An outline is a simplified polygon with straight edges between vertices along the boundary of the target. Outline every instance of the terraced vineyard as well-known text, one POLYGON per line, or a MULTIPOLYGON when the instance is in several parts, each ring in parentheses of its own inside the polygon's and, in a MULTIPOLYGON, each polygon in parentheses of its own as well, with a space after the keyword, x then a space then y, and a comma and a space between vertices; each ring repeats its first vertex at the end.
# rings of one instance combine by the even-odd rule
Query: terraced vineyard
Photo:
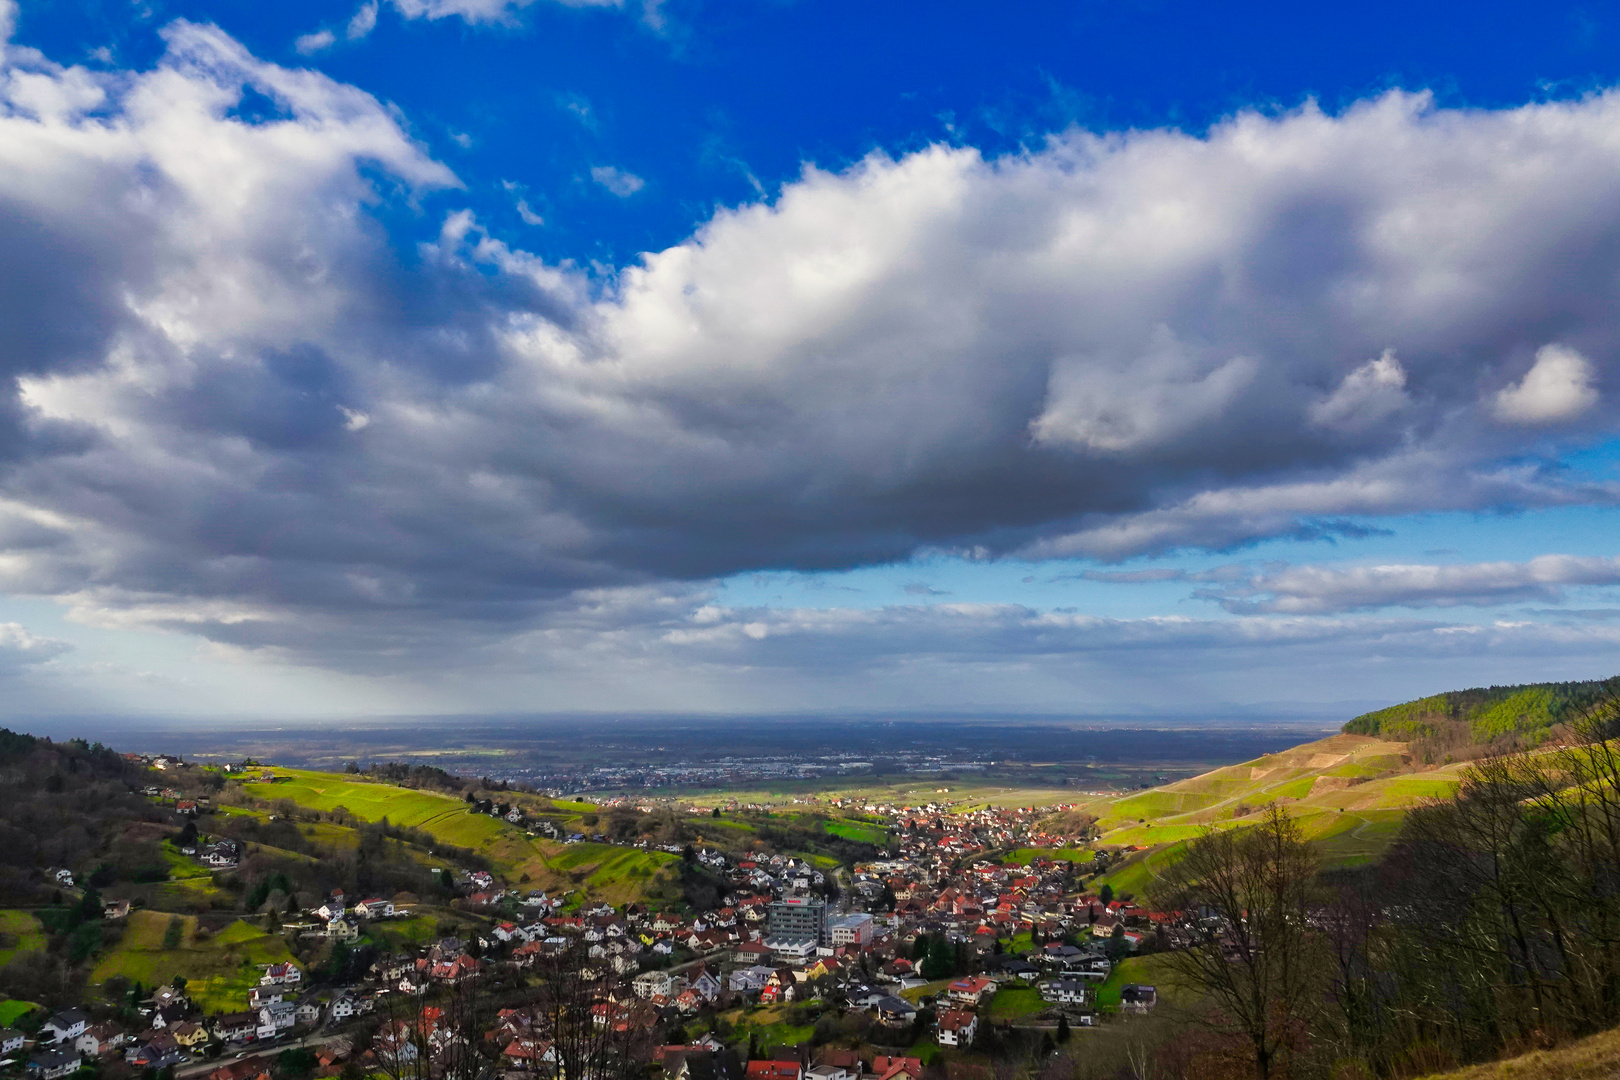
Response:
POLYGON ((1100 879, 1118 891, 1141 895, 1183 844, 1205 830, 1243 827, 1256 809, 1275 800, 1287 804, 1308 837, 1319 844, 1327 866, 1357 865, 1377 858, 1397 834, 1406 811, 1426 799, 1447 797, 1456 791, 1464 766, 1458 764, 1414 771, 1404 743, 1366 735, 1342 734, 1144 792, 1082 804, 1084 810, 1097 816, 1103 845, 1143 848, 1100 879))
MULTIPOLYGON (((553 892, 578 893, 578 899, 601 900, 616 904, 653 897, 679 895, 673 872, 676 855, 617 844, 586 842, 566 844, 529 836, 523 828, 486 814, 472 813, 462 798, 338 774, 277 767, 266 770, 277 778, 271 783, 245 783, 242 790, 261 806, 272 808, 283 798, 300 807, 328 812, 341 809, 365 823, 383 821, 427 833, 440 843, 468 850, 486 859, 509 881, 553 892)), ((803 827, 808 839, 817 834, 876 845, 886 842, 886 827, 866 821, 799 814, 780 817, 803 827)), ((513 796, 528 812, 556 823, 563 832, 585 832, 598 807, 591 803, 545 800, 527 796, 513 796)), ((700 816, 692 825, 706 841, 737 849, 752 843, 760 827, 754 822, 700 816)), ((322 843, 353 842, 352 832, 317 822, 322 843)), ((798 852, 823 871, 835 868, 840 860, 812 850, 798 852)), ((775 822, 768 813, 761 820, 775 822)))
MULTIPOLYGON (((528 837, 522 828, 486 814, 471 813, 465 801, 448 795, 307 770, 274 768, 275 783, 246 785, 251 796, 269 802, 286 799, 301 807, 330 812, 341 808, 362 821, 377 822, 386 818, 390 823, 423 831, 441 843, 471 851, 489 860, 507 878, 547 890, 585 890, 594 898, 620 903, 640 897, 662 869, 675 860, 668 854, 610 845, 585 843, 569 845, 528 837)), ((595 810, 594 804, 560 802, 544 804, 558 812, 546 816, 577 821, 577 815, 595 810)))

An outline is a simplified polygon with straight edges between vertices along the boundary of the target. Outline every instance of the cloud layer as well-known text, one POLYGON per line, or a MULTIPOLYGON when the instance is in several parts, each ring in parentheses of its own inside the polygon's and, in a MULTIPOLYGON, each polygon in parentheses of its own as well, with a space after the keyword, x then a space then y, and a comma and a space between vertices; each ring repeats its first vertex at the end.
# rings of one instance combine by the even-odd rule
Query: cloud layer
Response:
MULTIPOLYGON (((153 70, 100 75, 12 46, 0 71, 0 321, 0 370, 16 387, 0 403, 0 588, 63 599, 86 622, 168 627, 324 664, 369 668, 432 649, 482 648, 566 622, 591 590, 649 587, 754 569, 846 567, 902 559, 920 550, 1107 558, 1345 530, 1348 516, 1615 501, 1614 485, 1573 481, 1556 468, 1556 450, 1614 433, 1620 329, 1609 288, 1620 267, 1620 94, 1495 112, 1436 110, 1426 96, 1392 93, 1329 117, 1311 106, 1282 115, 1242 114, 1206 134, 1065 132, 1025 154, 987 160, 971 148, 937 146, 832 172, 811 167, 769 201, 720 211, 686 242, 604 274, 547 264, 487 232, 457 198, 461 180, 413 141, 401 117, 358 88, 259 60, 215 27, 176 22, 153 70), (420 243, 402 248, 380 221, 418 213, 420 243)), ((1231 603, 1342 610, 1277 580, 1231 603)), ((509 4, 396 3, 406 15, 497 18, 509 4)), ((632 195, 641 178, 603 166, 596 182, 632 195)), ((775 631, 756 618, 735 633, 765 643, 775 631)))
POLYGON ((1498 562, 1452 565, 1386 565, 1346 568, 1307 566, 1279 568, 1244 578, 1230 572, 1187 576, 1186 580, 1224 579, 1227 583, 1198 593, 1237 613, 1324 614, 1392 607, 1422 608, 1496 605, 1528 601, 1561 602, 1566 586, 1620 586, 1620 558, 1545 555, 1523 562, 1498 562))

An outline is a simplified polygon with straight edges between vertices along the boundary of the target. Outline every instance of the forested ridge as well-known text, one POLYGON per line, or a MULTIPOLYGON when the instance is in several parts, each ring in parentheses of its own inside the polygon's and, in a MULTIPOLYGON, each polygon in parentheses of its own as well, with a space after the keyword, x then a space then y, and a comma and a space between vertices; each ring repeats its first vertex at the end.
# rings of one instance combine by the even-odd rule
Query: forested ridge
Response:
POLYGON ((1343 725, 1343 732, 1437 746, 1444 751, 1476 756, 1483 752, 1499 752, 1538 746, 1560 725, 1572 722, 1620 691, 1620 675, 1609 679, 1493 686, 1450 691, 1394 705, 1357 716, 1343 725))

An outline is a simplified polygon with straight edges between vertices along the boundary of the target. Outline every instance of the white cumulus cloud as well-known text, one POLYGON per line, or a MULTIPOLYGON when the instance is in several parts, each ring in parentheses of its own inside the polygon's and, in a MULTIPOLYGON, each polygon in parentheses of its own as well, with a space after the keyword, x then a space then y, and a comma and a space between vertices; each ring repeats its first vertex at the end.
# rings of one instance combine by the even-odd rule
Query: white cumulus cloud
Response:
POLYGON ((1595 370, 1591 362, 1574 349, 1550 343, 1537 350, 1534 364, 1519 383, 1504 387, 1494 398, 1495 414, 1504 421, 1521 424, 1549 424, 1574 419, 1591 409, 1598 401, 1598 392, 1594 386, 1595 370))
MULTIPOLYGON (((580 627, 648 645, 666 630, 715 632, 754 650, 818 639, 762 615, 676 627, 653 601, 597 626, 580 614, 603 589, 670 589, 750 570, 871 566, 930 550, 1102 558, 1354 531, 1379 514, 1620 502, 1620 488, 1560 470, 1553 419, 1580 415, 1582 438, 1620 429, 1614 402, 1598 394, 1620 353, 1620 322, 1604 288, 1620 271, 1620 252, 1590 243, 1620 212, 1620 94, 1497 110, 1443 111, 1422 95, 1391 93, 1334 114, 1239 114, 1205 132, 1056 133, 1046 144, 1000 158, 945 144, 802 174, 766 199, 720 210, 682 242, 603 272, 547 262, 494 233, 466 209, 458 178, 409 136, 406 119, 356 86, 262 61, 215 27, 179 22, 166 29, 167 53, 148 70, 94 72, 11 49, 0 76, 0 326, 0 589, 60 599, 102 624, 162 626, 254 654, 357 669, 459 657, 580 627), (378 215, 425 207, 423 235, 400 251, 378 215), (273 119, 245 120, 236 108, 251 91, 277 103, 273 119), (1502 398, 1500 373, 1534 352, 1531 371, 1502 398)), ((1037 617, 990 620, 960 606, 939 615, 1035 649, 1037 617)), ((1342 605, 1282 581, 1231 602, 1342 605)), ((614 169, 591 179, 630 195, 641 179, 614 169)), ((938 624, 896 614, 887 630, 934 634, 938 624)))

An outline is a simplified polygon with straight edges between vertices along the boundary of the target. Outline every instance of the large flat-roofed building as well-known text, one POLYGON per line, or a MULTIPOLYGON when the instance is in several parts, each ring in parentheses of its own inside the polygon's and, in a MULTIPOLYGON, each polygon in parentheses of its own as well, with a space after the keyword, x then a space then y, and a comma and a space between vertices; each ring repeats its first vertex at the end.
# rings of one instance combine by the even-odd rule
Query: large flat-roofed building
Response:
POLYGON ((768 908, 767 946, 774 941, 808 941, 812 947, 827 943, 828 937, 827 902, 818 896, 803 897, 788 897, 771 903, 768 908))
POLYGON ((834 919, 828 924, 831 945, 866 945, 872 940, 875 928, 873 917, 867 913, 854 913, 834 919))

